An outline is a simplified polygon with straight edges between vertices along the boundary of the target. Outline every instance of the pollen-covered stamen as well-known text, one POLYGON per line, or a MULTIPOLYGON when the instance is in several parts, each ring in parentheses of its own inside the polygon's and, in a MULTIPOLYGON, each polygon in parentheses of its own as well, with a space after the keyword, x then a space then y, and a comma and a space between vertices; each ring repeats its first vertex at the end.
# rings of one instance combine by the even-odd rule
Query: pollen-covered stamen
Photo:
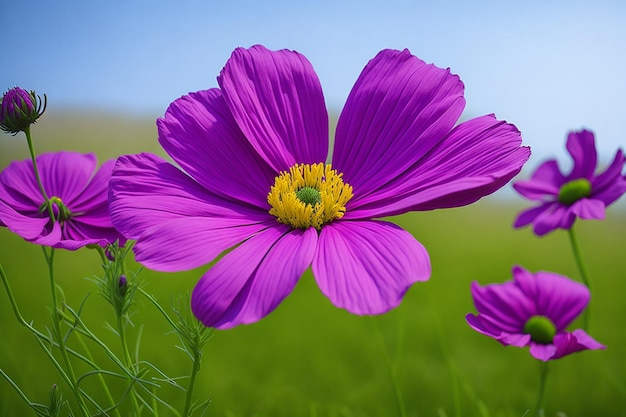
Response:
POLYGON ((347 202, 352 198, 352 187, 343 182, 342 175, 335 170, 329 165, 319 164, 299 164, 291 167, 288 172, 283 172, 276 178, 275 183, 271 188, 268 198, 268 202, 272 207, 269 213, 275 216, 279 222, 289 225, 294 228, 300 228, 305 229, 312 226, 319 229, 325 224, 344 216, 347 202))
POLYGON ((558 197, 558 201, 562 204, 566 205, 570 205, 583 198, 588 197, 591 193, 591 185, 590 181, 584 178, 573 180, 566 183, 560 187, 558 197))
POLYGON ((537 316, 533 316, 526 322, 523 330, 525 334, 529 334, 533 342, 541 344, 550 344, 552 343, 557 330, 553 322, 548 317, 538 315, 537 316))

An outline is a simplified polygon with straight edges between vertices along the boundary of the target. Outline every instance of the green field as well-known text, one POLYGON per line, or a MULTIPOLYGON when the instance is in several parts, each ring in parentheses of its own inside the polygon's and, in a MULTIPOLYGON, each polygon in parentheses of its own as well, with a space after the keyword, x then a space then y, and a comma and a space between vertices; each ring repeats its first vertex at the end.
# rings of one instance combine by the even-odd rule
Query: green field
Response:
MULTIPOLYGON (((474 311, 469 289, 474 279, 484 284, 511 280, 511 266, 518 264, 532 271, 547 270, 578 278, 566 232, 559 231, 538 239, 529 229, 513 230, 511 226, 517 212, 528 205, 520 199, 507 199, 494 195, 466 208, 409 214, 391 219, 408 230, 427 247, 434 267, 431 280, 411 287, 400 307, 380 317, 358 317, 336 308, 320 293, 310 272, 305 273, 295 290, 270 316, 255 324, 217 332, 207 346, 196 392, 198 397, 213 399, 205 415, 224 417, 390 417, 398 415, 389 366, 394 368, 408 416, 486 416, 521 417, 533 406, 538 390, 538 364, 525 349, 504 346, 474 331, 465 323, 464 314, 474 311)), ((626 416, 626 335, 623 330, 626 317, 626 259, 624 252, 626 213, 623 202, 608 210, 607 221, 578 222, 576 227, 593 287, 590 335, 608 347, 605 351, 580 352, 551 363, 546 402, 547 416, 626 416)), ((106 116, 69 115, 49 113, 32 131, 38 152, 62 149, 97 152, 101 159, 146 150, 160 153, 153 121, 106 116)), ((16 322, 4 289, 0 293, 0 368, 14 379, 33 401, 45 402, 51 385, 58 384, 67 399, 71 394, 43 354, 34 337, 16 322)), ((0 233, 0 260, 24 316, 42 330, 49 324, 50 288, 42 250, 1 228, 0 233)), ((56 281, 62 287, 69 305, 77 307, 89 292, 82 317, 118 353, 116 339, 104 325, 115 317, 88 278, 100 272, 98 255, 86 248, 75 252, 57 252, 56 281)), ((178 341, 150 303, 141 298, 133 318, 132 341, 141 333, 140 356, 175 375, 187 374, 190 366, 183 353, 174 347, 178 341)), ((167 307, 171 295, 190 291, 207 267, 187 272, 166 274, 145 270, 140 273, 146 289, 167 307)), ((0 378, 0 416, 35 416, 6 381, 0 378)), ((11 159, 26 159, 27 150, 23 136, 0 135, 0 167, 5 167, 11 159)), ((185 396, 173 388, 165 388, 162 396, 180 408, 185 396)), ((96 360, 108 367, 106 356, 98 354, 96 360)), ((94 396, 101 395, 94 383, 94 396)), ((164 408, 159 416, 171 415, 164 408)))

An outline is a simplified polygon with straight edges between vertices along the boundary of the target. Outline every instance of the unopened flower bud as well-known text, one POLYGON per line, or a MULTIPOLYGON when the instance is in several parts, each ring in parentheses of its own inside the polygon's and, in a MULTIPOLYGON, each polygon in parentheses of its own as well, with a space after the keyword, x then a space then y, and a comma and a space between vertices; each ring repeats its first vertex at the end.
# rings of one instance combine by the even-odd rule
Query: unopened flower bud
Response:
POLYGON ((125 275, 123 274, 122 274, 119 279, 118 285, 119 293, 121 297, 124 297, 126 293, 128 288, 127 279, 125 275))
POLYGON ((51 416, 56 417, 60 415, 61 407, 63 403, 62 396, 58 389, 57 385, 54 383, 49 391, 49 402, 50 404, 48 408, 49 414, 51 416))
POLYGON ((7 91, 3 96, 0 105, 0 129, 7 133, 14 134, 24 131, 40 117, 45 111, 47 101, 44 94, 44 101, 32 91, 29 92, 19 87, 16 87, 7 91))

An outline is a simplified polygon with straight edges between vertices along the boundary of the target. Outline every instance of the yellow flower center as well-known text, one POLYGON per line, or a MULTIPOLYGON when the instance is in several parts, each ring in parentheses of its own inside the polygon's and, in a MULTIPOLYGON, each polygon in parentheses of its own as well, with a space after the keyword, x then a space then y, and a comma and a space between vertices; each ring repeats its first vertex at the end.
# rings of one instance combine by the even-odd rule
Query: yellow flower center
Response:
POLYGON ((268 202, 272 207, 269 213, 277 218, 279 222, 289 225, 294 228, 305 229, 312 226, 319 230, 325 224, 344 216, 347 202, 353 197, 352 186, 343 182, 342 174, 332 169, 330 164, 317 163, 319 164, 299 164, 291 167, 288 172, 283 172, 277 177, 268 195, 268 202))

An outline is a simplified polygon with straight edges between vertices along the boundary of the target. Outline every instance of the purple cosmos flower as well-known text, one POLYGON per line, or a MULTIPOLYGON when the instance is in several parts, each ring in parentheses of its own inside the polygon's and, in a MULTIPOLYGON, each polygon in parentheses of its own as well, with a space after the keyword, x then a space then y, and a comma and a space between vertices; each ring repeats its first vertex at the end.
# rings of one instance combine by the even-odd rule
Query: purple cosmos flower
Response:
POLYGON ((175 100, 157 123, 161 145, 182 170, 154 155, 144 154, 119 157, 110 186, 111 212, 114 225, 129 239, 136 239, 135 258, 149 268, 165 271, 190 269, 213 261, 219 254, 233 247, 201 278, 192 295, 192 311, 207 326, 223 328, 256 321, 267 315, 289 294, 309 265, 322 292, 337 306, 356 314, 380 314, 398 305, 412 283, 430 278, 429 253, 413 236, 392 223, 372 219, 414 211, 466 205, 500 188, 517 174, 530 155, 515 127, 488 115, 454 126, 464 109, 463 84, 457 76, 420 60, 406 51, 384 50, 371 60, 358 79, 339 118, 331 161, 329 165, 328 117, 320 83, 309 61, 297 52, 256 47, 235 50, 218 78, 219 88, 196 92, 175 100))
POLYGON ((44 113, 46 105, 46 95, 43 101, 36 95, 34 91, 29 92, 18 87, 9 90, 4 94, 0 103, 0 129, 7 133, 16 134, 26 129, 32 124, 44 113))
POLYGON ((43 187, 50 200, 49 206, 38 185, 34 173, 32 160, 28 160, 13 162, 0 173, 0 225, 8 227, 11 231, 36 244, 72 250, 91 244, 103 246, 118 239, 123 243, 124 238, 113 228, 108 210, 108 184, 114 164, 113 160, 107 162, 94 174, 97 164, 95 155, 70 152, 40 154, 36 159, 43 187), (54 223, 50 217, 50 209, 55 217, 54 223))
POLYGON ((513 226, 519 228, 532 223, 534 232, 539 236, 544 235, 558 228, 570 229, 577 217, 584 219, 604 219, 606 208, 626 192, 626 179, 622 174, 625 158, 621 148, 616 154, 612 163, 604 172, 596 175, 597 157, 593 132, 584 130, 569 133, 566 146, 574 162, 571 172, 567 175, 562 174, 555 159, 546 161, 535 171, 530 180, 517 181, 512 185, 525 198, 539 202, 538 206, 528 209, 519 214, 513 226))
POLYGON ((606 348, 580 329, 570 332, 565 330, 586 307, 590 298, 590 293, 586 286, 561 275, 541 271, 534 274, 516 265, 513 269, 513 281, 481 287, 477 282, 473 282, 471 289, 478 315, 468 314, 465 319, 473 329, 497 340, 504 345, 511 345, 519 347, 530 346, 530 354, 541 361, 557 359, 566 355, 583 350, 602 349, 606 348))

